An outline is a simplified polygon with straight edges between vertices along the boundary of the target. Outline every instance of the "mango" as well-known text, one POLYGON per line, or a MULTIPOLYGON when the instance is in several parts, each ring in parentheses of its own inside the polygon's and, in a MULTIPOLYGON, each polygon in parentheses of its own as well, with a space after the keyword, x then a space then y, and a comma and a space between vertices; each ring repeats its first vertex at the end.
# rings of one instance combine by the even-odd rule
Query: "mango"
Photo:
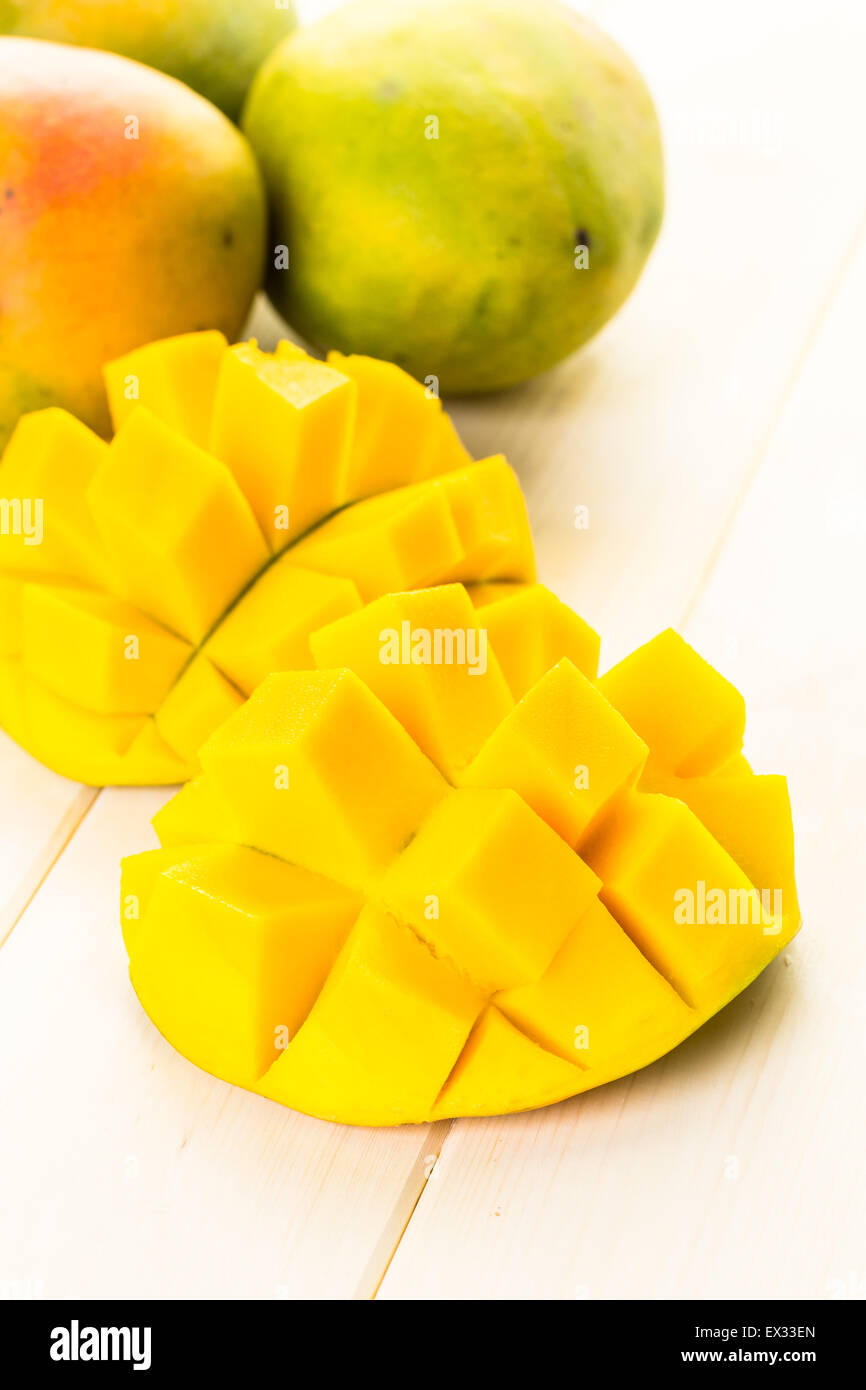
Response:
MULTIPOLYGON (((262 274, 266 211, 260 176, 247 142, 221 113, 181 83, 123 57, 24 38, 0 37, 0 235, 4 249, 0 274, 0 449, 21 414, 56 404, 105 434, 110 423, 101 366, 150 341, 207 327, 232 339, 239 332, 262 274)), ((129 23, 129 6, 116 11, 129 23)))
MULTIPOLYGON (((437 399, 393 364, 349 357, 325 365, 288 342, 269 355, 252 342, 230 346, 222 333, 208 329, 145 345, 106 365, 104 382, 116 433, 108 444, 66 411, 51 406, 19 420, 0 466, 0 725, 59 772, 90 784, 183 781, 199 769, 199 749, 271 672, 313 670, 315 636, 391 592, 463 579, 484 593, 510 667, 516 667, 523 613, 515 599, 529 585, 533 650, 519 658, 524 680, 565 646, 591 649, 596 637, 534 581, 533 547, 520 485, 503 457, 473 463, 437 399)), ((467 709, 467 743, 452 756, 462 766, 514 701, 492 651, 485 683, 492 701, 482 726, 467 709)), ((456 582, 451 589, 455 623, 477 629, 475 600, 456 582)), ((440 700, 451 709, 445 688, 427 699, 431 738, 440 700)))
POLYGON ((656 112, 643 81, 625 55, 593 25, 549 0, 360 0, 302 30, 272 52, 252 84, 241 122, 261 162, 270 195, 277 248, 267 288, 278 309, 305 338, 321 348, 391 360, 436 391, 475 392, 509 387, 555 364, 594 335, 622 305, 637 281, 660 228, 663 208, 662 148, 656 112))
POLYGON ((293 0, 136 0, 77 0, 73 6, 60 0, 0 0, 0 33, 106 50, 134 59, 182 81, 235 119, 238 115, 249 83, 266 55, 295 27, 293 0))
POLYGON ((458 584, 383 597, 322 627, 309 643, 319 669, 273 675, 211 736, 201 753, 204 772, 155 818, 162 849, 124 861, 122 903, 145 901, 139 922, 124 927, 133 984, 152 1019, 177 1050, 204 1069, 305 1113, 344 1123, 379 1125, 498 1113, 550 1104, 643 1067, 681 1042, 750 982, 790 940, 799 927, 785 779, 756 777, 742 755, 742 697, 683 641, 666 632, 600 679, 588 678, 565 654, 515 701, 495 658, 485 674, 473 678, 454 638, 512 592, 476 604, 458 584), (451 660, 439 659, 425 635, 450 633, 451 660), (400 634, 394 663, 378 661, 390 629, 400 634), (640 734, 606 696, 607 689, 634 712, 640 734), (655 785, 660 779, 688 790, 694 804, 655 785))

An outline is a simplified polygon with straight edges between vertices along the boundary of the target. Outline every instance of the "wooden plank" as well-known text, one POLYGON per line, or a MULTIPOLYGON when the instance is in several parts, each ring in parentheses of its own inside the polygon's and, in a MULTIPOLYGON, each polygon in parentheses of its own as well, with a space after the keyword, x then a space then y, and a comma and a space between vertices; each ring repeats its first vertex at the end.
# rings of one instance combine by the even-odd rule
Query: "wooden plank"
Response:
POLYGON ((8 1120, 0 1233, 5 1285, 47 1297, 350 1298, 362 1282, 383 1230, 400 1228, 407 1214, 405 1188, 412 1172, 423 1173, 428 1147, 427 1128, 382 1131, 343 1128, 304 1117, 206 1076, 175 1053, 150 1024, 129 987, 118 919, 118 862, 122 855, 151 845, 148 821, 165 794, 138 790, 104 792, 5 946, 0 975, 0 1111, 8 1120))
POLYGON ((861 607, 866 587, 866 536, 862 476, 866 405, 862 384, 862 326, 866 305, 866 238, 772 442, 771 450, 707 585, 692 608, 686 634, 742 686, 749 708, 748 750, 761 770, 788 769, 798 832, 799 875, 807 927, 787 953, 744 995, 674 1054, 636 1076, 546 1112, 455 1126, 444 1143, 437 1184, 428 1184, 381 1289, 386 1298, 862 1297, 866 1206, 862 1178, 866 936, 856 890, 862 847, 866 747, 862 716, 866 658, 861 607))

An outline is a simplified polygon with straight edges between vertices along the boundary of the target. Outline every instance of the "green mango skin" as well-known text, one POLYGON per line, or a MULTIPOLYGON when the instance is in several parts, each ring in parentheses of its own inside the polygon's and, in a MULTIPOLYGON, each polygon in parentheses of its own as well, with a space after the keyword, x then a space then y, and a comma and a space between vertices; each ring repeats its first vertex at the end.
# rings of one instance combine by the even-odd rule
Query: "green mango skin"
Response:
POLYGON ((293 0, 253 0, 0 0, 0 34, 44 39, 113 52, 134 59, 183 81, 236 120, 246 92, 263 59, 296 27, 293 0))
POLYGON ((434 375, 445 392, 470 393, 509 387, 551 367, 597 333, 629 296, 657 236, 663 213, 663 156, 656 110, 641 77, 621 51, 595 27, 548 0, 360 0, 285 41, 268 59, 252 85, 241 121, 263 168, 271 205, 273 243, 289 250, 289 268, 270 273, 269 294, 291 325, 316 346, 392 359, 422 380, 434 375), (587 244, 589 269, 575 268, 576 244, 587 244), (438 139, 427 138, 431 116, 439 120, 438 139))

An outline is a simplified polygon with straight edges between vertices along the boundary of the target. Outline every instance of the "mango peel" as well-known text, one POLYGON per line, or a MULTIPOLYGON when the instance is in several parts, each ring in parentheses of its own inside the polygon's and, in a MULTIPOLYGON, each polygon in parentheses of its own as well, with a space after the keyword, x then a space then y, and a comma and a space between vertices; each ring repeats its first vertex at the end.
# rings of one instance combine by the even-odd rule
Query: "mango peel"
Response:
POLYGON ((597 680, 592 654, 584 670, 553 639, 514 689, 505 674, 527 633, 520 592, 499 619, 497 639, 482 640, 490 595, 454 584, 381 598, 320 628, 310 641, 317 668, 271 675, 201 748, 202 773, 163 808, 154 822, 162 847, 124 860, 121 911, 133 986, 155 1025, 184 1056, 215 1075, 311 1115, 350 1124, 382 1125, 513 1111, 553 1103, 631 1072, 675 1047, 758 975, 799 929, 791 819, 784 779, 756 776, 742 756, 743 698, 674 633, 667 631, 597 680))
MULTIPOLYGON (((502 456, 473 463, 437 398, 392 364, 336 354, 322 364, 287 342, 268 355, 253 342, 232 346, 215 330, 149 344, 106 366, 105 380, 116 433, 108 445, 67 412, 53 407, 21 418, 0 465, 0 725, 36 757, 67 777, 90 784, 172 784, 196 774, 201 743, 272 671, 311 667, 310 634, 387 592, 453 581, 532 586, 534 559, 525 506, 516 477, 502 456)), ((513 602, 514 590, 501 590, 498 603, 513 602)), ((563 615, 547 604, 551 623, 563 615)))

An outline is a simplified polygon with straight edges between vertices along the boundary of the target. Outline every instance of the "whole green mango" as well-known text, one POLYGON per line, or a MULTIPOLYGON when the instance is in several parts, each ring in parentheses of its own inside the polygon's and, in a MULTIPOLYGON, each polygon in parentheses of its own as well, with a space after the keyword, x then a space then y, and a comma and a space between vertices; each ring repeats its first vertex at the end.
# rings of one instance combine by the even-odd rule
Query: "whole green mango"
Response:
POLYGON ((268 292, 293 326, 316 346, 389 358, 421 378, 435 377, 444 391, 475 392, 513 385, 553 365, 596 333, 631 293, 657 235, 663 212, 663 160, 657 116, 644 82, 620 49, 594 26, 549 0, 359 0, 285 41, 269 57, 252 86, 241 122, 262 164, 270 195, 274 260, 268 292))

